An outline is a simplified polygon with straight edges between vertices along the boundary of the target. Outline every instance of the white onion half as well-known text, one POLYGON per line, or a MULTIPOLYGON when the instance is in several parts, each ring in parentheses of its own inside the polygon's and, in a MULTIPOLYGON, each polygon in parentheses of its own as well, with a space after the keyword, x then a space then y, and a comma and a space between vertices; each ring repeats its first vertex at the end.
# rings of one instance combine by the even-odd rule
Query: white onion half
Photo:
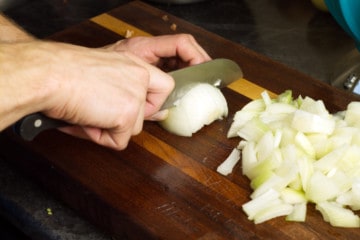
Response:
POLYGON ((203 127, 210 124, 215 121, 227 116, 228 112, 227 102, 221 91, 216 87, 210 84, 204 83, 199 83, 194 85, 184 96, 175 103, 175 107, 170 108, 168 116, 165 120, 159 122, 162 127, 172 133, 181 136, 191 137, 193 133, 197 132, 203 127))

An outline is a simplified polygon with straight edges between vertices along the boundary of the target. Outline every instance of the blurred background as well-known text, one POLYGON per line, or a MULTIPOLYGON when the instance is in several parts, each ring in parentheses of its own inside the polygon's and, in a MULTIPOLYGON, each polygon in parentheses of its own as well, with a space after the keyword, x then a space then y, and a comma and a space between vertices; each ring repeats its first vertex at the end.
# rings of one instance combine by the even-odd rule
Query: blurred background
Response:
MULTIPOLYGON (((221 0, 153 0, 147 2, 152 5, 226 38, 236 42, 296 69, 324 82, 330 82, 332 77, 332 71, 337 62, 354 49, 354 41, 336 22, 329 12, 320 10, 322 0, 221 0), (320 2, 320 7, 316 8, 313 2, 320 2), (175 4, 181 2, 196 2, 185 4, 175 4)), ((120 0, 0 0, 0 9, 25 29, 37 37, 42 38, 96 15, 107 11, 129 1, 120 0)))

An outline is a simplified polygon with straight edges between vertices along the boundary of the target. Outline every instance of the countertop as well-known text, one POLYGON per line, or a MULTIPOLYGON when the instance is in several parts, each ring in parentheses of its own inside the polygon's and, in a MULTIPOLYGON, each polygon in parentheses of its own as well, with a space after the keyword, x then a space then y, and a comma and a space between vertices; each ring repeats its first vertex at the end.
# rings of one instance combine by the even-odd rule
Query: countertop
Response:
MULTIPOLYGON (((292 1, 276 0, 271 1, 257 0, 213 0, 194 4, 181 5, 149 3, 165 11, 258 52, 299 71, 309 75, 316 79, 329 83, 338 64, 349 52, 353 52, 355 47, 353 41, 338 25, 329 13, 319 11, 308 1, 296 0, 292 1)), ((43 239, 109 239, 111 238, 90 224, 75 212, 56 199, 33 182, 4 161, 0 161, 0 209, 3 216, 32 238, 43 239)), ((79 22, 107 11, 129 1, 111 0, 102 1, 88 0, 21 0, 13 2, 13 6, 0 5, 6 15, 12 19, 27 31, 39 38, 44 38, 79 22)))

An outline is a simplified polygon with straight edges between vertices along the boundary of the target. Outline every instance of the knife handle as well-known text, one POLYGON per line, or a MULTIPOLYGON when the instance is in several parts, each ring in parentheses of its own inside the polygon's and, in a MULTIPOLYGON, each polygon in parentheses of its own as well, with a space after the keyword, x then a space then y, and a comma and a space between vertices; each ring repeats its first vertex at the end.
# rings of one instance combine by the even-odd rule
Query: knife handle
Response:
POLYGON ((25 140, 30 141, 34 139, 37 135, 43 131, 50 129, 58 128, 60 127, 69 126, 70 124, 64 121, 59 120, 50 118, 40 113, 35 113, 28 115, 23 118, 14 124, 13 128, 15 132, 25 140))

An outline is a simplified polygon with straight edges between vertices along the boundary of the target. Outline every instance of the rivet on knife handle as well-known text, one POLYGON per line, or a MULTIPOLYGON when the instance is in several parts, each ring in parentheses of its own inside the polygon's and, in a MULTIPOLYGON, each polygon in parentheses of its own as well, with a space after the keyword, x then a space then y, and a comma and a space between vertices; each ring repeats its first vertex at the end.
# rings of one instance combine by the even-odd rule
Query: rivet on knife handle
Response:
POLYGON ((40 113, 35 113, 26 116, 17 122, 14 126, 14 131, 19 135, 25 140, 31 141, 32 140, 40 133, 45 130, 61 127, 67 126, 70 124, 63 121, 55 119, 49 118, 46 116, 40 113))

